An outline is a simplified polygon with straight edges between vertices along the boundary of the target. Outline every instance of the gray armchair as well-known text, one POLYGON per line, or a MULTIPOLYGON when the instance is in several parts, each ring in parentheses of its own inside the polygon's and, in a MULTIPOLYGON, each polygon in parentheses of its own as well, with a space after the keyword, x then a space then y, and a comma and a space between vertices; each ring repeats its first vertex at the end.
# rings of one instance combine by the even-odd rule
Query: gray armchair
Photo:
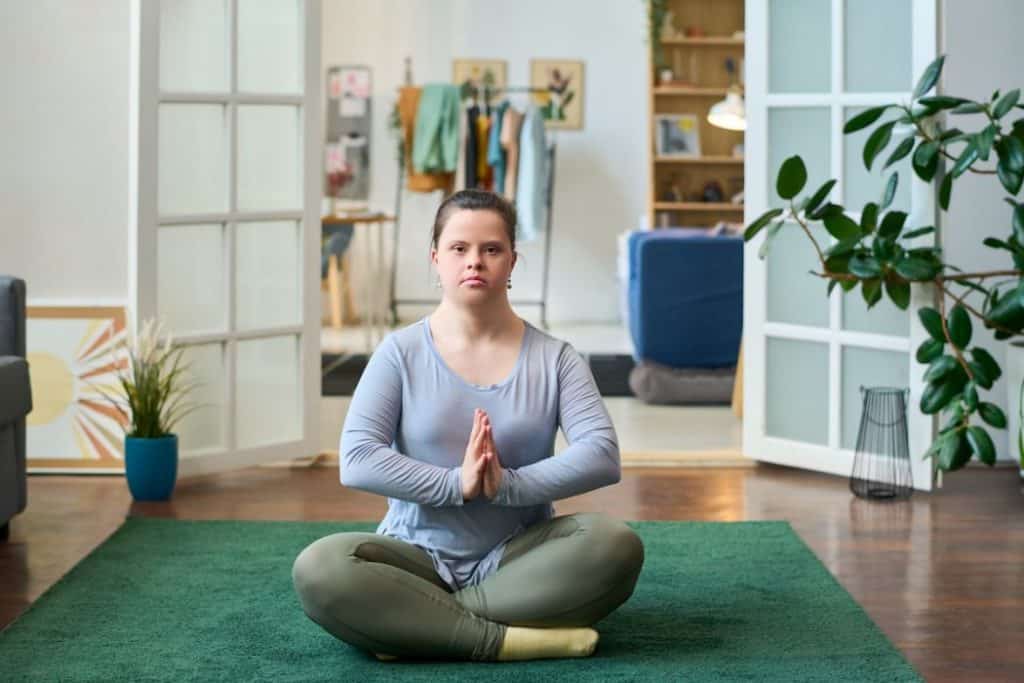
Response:
POLYGON ((32 407, 28 365, 26 359, 26 288, 23 280, 0 275, 0 541, 7 541, 10 519, 25 509, 27 502, 26 456, 26 417, 32 407))

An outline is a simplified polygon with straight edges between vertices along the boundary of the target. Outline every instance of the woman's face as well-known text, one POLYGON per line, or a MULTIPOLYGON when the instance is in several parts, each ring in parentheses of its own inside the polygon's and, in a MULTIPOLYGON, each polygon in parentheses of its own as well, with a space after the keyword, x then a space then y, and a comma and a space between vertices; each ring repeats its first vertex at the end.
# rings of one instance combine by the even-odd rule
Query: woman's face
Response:
POLYGON ((490 210, 472 210, 462 209, 452 213, 441 233, 437 248, 431 250, 431 259, 437 269, 445 295, 468 302, 478 299, 489 299, 506 291, 506 285, 516 261, 503 221, 499 214, 490 210))

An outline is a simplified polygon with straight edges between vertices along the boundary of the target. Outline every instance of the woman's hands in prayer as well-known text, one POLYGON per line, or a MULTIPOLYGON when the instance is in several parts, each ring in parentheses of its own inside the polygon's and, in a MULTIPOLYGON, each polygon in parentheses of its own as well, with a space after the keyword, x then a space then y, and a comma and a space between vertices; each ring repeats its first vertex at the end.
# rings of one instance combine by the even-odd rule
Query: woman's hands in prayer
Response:
POLYGON ((483 412, 483 421, 485 432, 485 455, 487 463, 484 475, 483 488, 484 495, 489 499, 493 499, 499 489, 503 473, 496 446, 493 437, 492 426, 486 413, 483 412))
POLYGON ((474 420, 461 471, 463 500, 469 501, 482 494, 489 499, 494 497, 501 483, 502 471, 492 433, 489 418, 484 411, 477 409, 474 414, 474 420))

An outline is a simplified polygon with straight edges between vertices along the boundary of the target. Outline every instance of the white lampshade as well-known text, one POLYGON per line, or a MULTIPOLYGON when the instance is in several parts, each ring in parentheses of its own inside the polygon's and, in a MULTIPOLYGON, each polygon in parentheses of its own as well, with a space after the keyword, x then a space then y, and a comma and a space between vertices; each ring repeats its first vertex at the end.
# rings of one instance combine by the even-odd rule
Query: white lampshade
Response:
POLYGON ((743 98, 739 92, 730 89, 725 99, 713 105, 709 111, 707 118, 708 122, 715 126, 730 130, 744 131, 746 127, 745 114, 745 106, 743 98))

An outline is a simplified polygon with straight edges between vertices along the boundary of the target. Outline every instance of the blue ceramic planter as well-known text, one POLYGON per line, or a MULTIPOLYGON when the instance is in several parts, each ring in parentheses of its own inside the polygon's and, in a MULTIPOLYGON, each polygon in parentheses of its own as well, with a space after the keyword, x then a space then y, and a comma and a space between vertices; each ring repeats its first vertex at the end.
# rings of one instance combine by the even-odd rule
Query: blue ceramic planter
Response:
POLYGON ((178 440, 176 434, 158 438, 147 438, 125 437, 125 460, 126 476, 132 497, 138 501, 161 501, 169 499, 176 483, 178 459, 178 440))

